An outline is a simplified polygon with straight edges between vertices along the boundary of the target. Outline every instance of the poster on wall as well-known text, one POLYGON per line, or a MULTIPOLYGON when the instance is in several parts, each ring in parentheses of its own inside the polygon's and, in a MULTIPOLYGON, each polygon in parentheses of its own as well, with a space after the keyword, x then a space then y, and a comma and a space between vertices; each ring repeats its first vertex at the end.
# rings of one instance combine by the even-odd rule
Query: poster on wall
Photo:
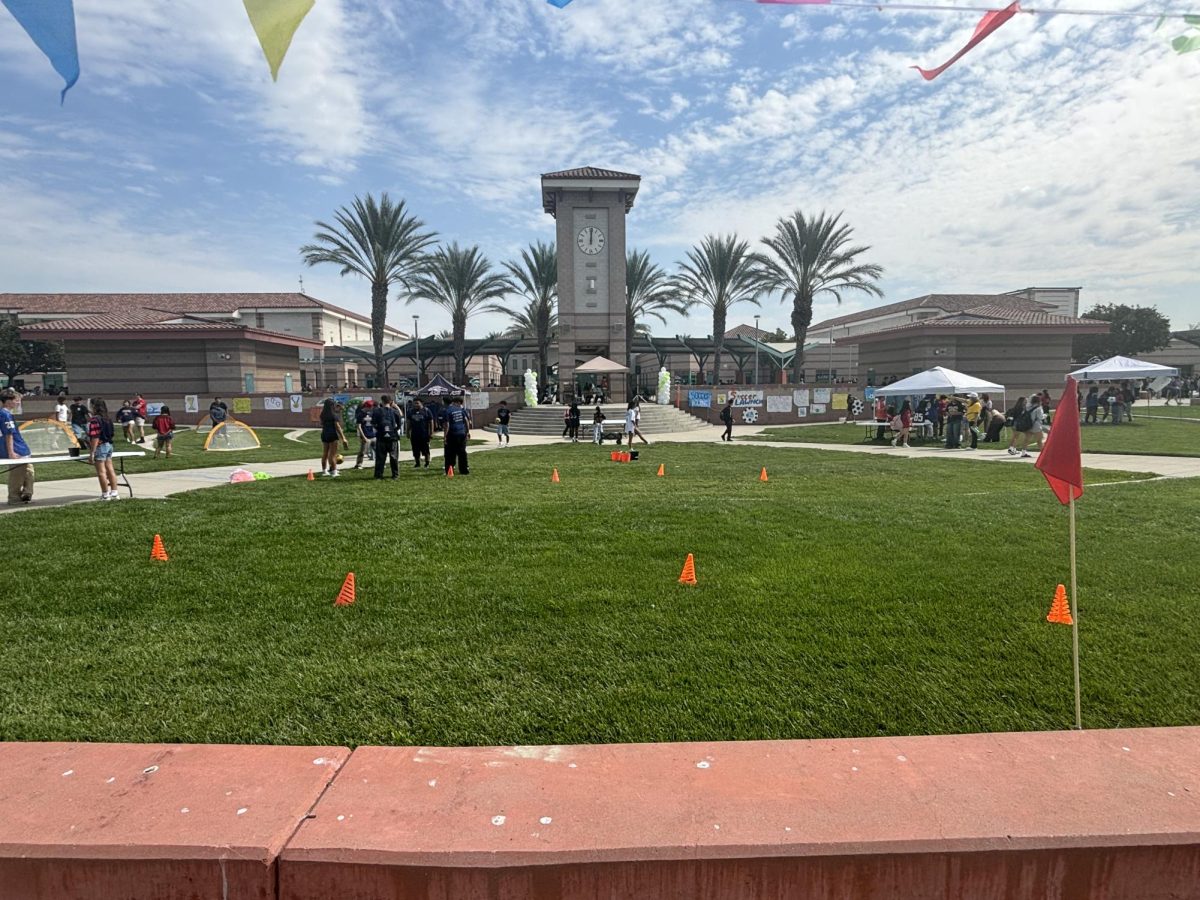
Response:
POLYGON ((283 408, 283 397, 265 397, 263 403, 264 409, 270 411, 281 411, 283 408))
POLYGON ((711 408, 712 404, 712 392, 707 390, 689 390, 688 395, 688 405, 692 408, 711 408))
POLYGON ((792 406, 792 398, 787 395, 771 395, 766 397, 766 409, 768 413, 790 413, 792 406))
POLYGON ((875 397, 875 387, 871 386, 864 389, 864 397, 865 401, 869 402, 873 402, 875 397))
POLYGON ((732 393, 733 401, 734 408, 745 408, 762 407, 764 391, 759 390, 757 391, 739 391, 732 393))
POLYGON ((728 398, 726 393, 723 392, 716 395, 716 400, 717 404, 722 406, 726 403, 728 398))
POLYGON ((810 391, 807 389, 799 389, 793 391, 793 402, 798 407, 808 407, 810 400, 810 391))
POLYGON ((486 410, 490 404, 490 396, 489 392, 477 392, 471 393, 468 397, 468 408, 472 410, 486 410))
POLYGON ((234 414, 249 414, 252 410, 252 405, 251 398, 245 397, 241 397, 233 399, 233 410, 234 414))
POLYGON ((147 403, 147 416, 152 417, 161 414, 162 408, 164 404, 161 402, 156 402, 152 403, 147 403))
POLYGON ((816 388, 813 393, 814 403, 823 404, 828 404, 831 399, 831 390, 828 388, 816 388))
POLYGON ((807 417, 808 413, 808 407, 802 406, 797 408, 797 418, 803 418, 807 417))
POLYGON ((299 394, 292 394, 289 398, 291 413, 303 413, 303 396, 299 394))
POLYGON ((833 394, 831 405, 833 410, 846 410, 848 407, 848 395, 843 393, 833 394))
POLYGON ((199 413, 199 399, 197 395, 186 395, 184 399, 185 407, 184 411, 187 413, 199 413))
POLYGON ((820 404, 814 403, 810 408, 813 415, 818 415, 826 413, 827 409, 826 404, 820 404))

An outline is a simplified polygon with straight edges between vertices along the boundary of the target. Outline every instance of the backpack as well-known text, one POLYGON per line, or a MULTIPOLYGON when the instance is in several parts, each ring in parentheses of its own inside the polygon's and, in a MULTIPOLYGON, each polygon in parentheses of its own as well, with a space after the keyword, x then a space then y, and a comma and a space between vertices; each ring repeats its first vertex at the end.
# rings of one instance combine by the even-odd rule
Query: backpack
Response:
POLYGON ((1033 429, 1033 419, 1031 411, 1027 408, 1015 418, 1015 427, 1017 431, 1025 432, 1033 429))

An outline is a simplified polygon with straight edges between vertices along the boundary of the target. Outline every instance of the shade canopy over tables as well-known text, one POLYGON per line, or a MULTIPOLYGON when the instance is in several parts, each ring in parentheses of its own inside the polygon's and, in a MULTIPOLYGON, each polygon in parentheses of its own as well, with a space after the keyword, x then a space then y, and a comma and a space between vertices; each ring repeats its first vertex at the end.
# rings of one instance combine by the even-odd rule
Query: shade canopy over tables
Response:
POLYGON ((413 396, 424 397, 463 397, 471 392, 455 385, 440 374, 435 374, 426 385, 408 393, 413 396))
POLYGON ((597 356, 575 368, 575 374, 606 374, 625 373, 629 371, 628 367, 602 356, 597 356))
POLYGON ((1071 372, 1070 376, 1079 381, 1116 381, 1143 378, 1174 377, 1179 375, 1179 369, 1118 355, 1071 372))
POLYGON ((1004 386, 938 366, 883 387, 876 387, 875 396, 901 396, 935 394, 943 393, 996 392, 1004 393, 1004 386))

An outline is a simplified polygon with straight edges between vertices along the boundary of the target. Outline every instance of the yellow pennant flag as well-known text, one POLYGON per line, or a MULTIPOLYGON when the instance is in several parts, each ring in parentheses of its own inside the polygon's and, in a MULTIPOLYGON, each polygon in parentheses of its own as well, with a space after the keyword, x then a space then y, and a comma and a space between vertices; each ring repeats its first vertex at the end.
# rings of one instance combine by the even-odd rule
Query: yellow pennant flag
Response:
POLYGON ((296 31, 314 4, 316 0, 244 0, 245 7, 270 67, 273 80, 277 80, 278 73, 296 31))

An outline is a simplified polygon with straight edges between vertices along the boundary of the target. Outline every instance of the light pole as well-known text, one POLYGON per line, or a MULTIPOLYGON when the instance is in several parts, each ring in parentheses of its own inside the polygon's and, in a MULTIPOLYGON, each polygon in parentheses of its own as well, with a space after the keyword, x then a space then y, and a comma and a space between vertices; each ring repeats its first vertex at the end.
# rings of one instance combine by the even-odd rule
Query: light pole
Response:
POLYGON ((416 386, 418 390, 421 386, 420 384, 421 376, 421 367, 419 337, 419 314, 414 314, 412 318, 414 323, 414 334, 416 358, 416 386))
POLYGON ((759 349, 758 344, 760 340, 760 333, 759 326, 760 314, 754 315, 755 325, 755 365, 754 369, 755 381, 755 385, 759 384, 759 349))

